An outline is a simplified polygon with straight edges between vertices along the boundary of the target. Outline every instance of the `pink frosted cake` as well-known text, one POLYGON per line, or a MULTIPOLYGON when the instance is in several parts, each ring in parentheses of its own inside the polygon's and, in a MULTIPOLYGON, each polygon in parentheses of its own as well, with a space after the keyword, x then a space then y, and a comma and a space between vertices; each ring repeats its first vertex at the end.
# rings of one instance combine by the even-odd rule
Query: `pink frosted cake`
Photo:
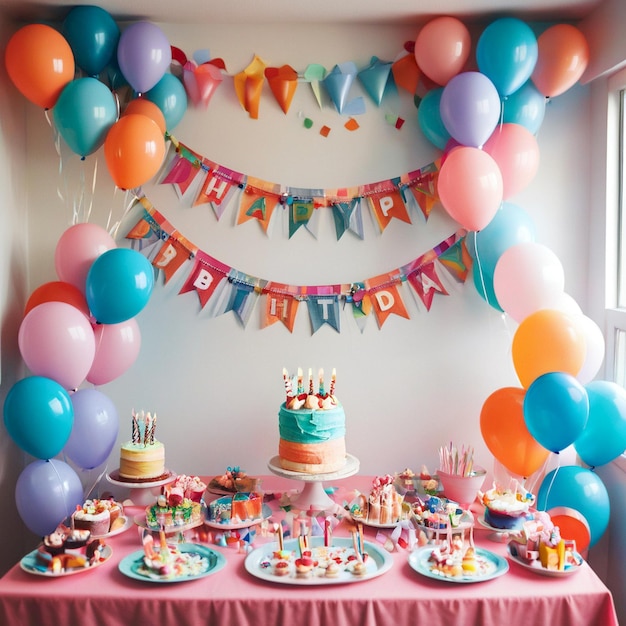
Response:
POLYGON ((523 526, 524 522, 534 517, 530 510, 536 498, 516 481, 514 487, 508 490, 496 485, 491 489, 485 492, 479 492, 479 499, 484 505, 484 522, 494 528, 504 530, 520 530, 523 526))
POLYGON ((361 518, 368 523, 384 525, 391 525, 395 524, 401 520, 403 515, 403 496, 396 491, 394 484, 394 477, 390 475, 375 477, 369 494, 359 494, 357 501, 351 509, 351 514, 355 517, 361 518))

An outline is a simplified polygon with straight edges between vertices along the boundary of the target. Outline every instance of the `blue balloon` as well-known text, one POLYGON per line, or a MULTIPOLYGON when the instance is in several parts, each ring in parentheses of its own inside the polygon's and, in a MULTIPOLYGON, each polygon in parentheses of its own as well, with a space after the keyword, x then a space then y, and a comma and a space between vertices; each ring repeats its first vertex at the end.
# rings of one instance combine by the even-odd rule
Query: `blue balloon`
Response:
POLYGON ((503 123, 515 123, 525 127, 535 136, 542 125, 544 119, 546 107, 546 97, 539 91, 530 79, 521 87, 509 96, 503 104, 503 123))
POLYGON ((93 469, 106 461, 115 444, 119 428, 119 419, 115 405, 106 395, 95 389, 81 389, 72 395, 71 400, 74 412, 74 424, 69 438, 63 450, 69 459, 82 469, 93 469))
POLYGON ((165 118, 166 124, 166 130, 171 131, 182 119, 187 109, 188 101, 186 92, 183 84, 178 78, 166 72, 156 85, 144 94, 146 98, 158 106, 161 110, 165 118))
POLYGON ((543 480, 537 495, 536 506, 538 510, 547 511, 553 508, 562 506, 576 510, 584 516, 589 525, 591 534, 590 547, 594 545, 602 536, 608 525, 610 514, 610 504, 608 492, 602 480, 592 470, 572 465, 558 468, 547 474, 543 480))
POLYGON ((538 59, 538 46, 537 39, 532 29, 524 22, 516 18, 507 17, 496 20, 488 25, 479 38, 476 51, 476 57, 479 70, 491 79, 501 97, 507 97, 518 89, 530 78, 538 59))
POLYGON ((11 387, 4 401, 4 423, 8 433, 17 445, 32 456, 41 459, 49 459, 57 455, 64 447, 72 430, 74 415, 69 393, 59 384, 49 378, 38 376, 32 376, 20 380, 11 387))
POLYGON ((116 54, 117 47, 120 36, 120 30, 112 16, 105 10, 96 6, 85 6, 75 6, 68 14, 63 23, 62 31, 72 50, 76 64, 91 76, 95 76, 101 72, 116 54))
POLYGON ((18 512, 26 526, 34 533, 40 536, 48 535, 75 510, 77 505, 82 505, 84 494, 81 482, 75 471, 67 464, 61 461, 52 459, 47 461, 39 460, 27 465, 18 478, 15 489, 15 500, 18 512))
POLYGON ((483 271, 493 276, 497 262, 504 252, 513 245, 535 241, 535 228, 533 220, 525 210, 514 204, 504 201, 493 218, 485 228, 479 231, 471 231, 467 237, 467 248, 471 256, 478 258, 483 271))
POLYGON ((105 252, 95 259, 89 270, 86 280, 86 298, 90 310, 97 321, 104 324, 116 324, 130 319, 138 314, 148 302, 154 286, 153 268, 149 261, 139 252, 125 248, 115 248, 105 252))
POLYGON ((623 453, 626 448, 626 390, 616 383, 609 381, 591 381, 586 387, 589 399, 589 418, 584 430, 574 443, 574 447, 579 456, 588 466, 595 467, 605 465, 623 453))
POLYGON ((55 125, 60 134, 72 151, 83 157, 95 152, 104 142, 111 126, 116 122, 118 114, 117 107, 114 96, 108 87, 95 78, 87 77, 73 80, 64 87, 52 111, 55 125))
POLYGON ((498 303, 493 284, 493 275, 486 271, 476 263, 475 263, 472 270, 473 276, 473 283, 479 295, 490 305, 495 309, 503 313, 503 310, 498 303))
POLYGON ((447 130, 441 118, 440 109, 441 96, 443 92, 443 87, 430 90, 420 102, 418 110, 418 123, 424 135, 430 142, 441 150, 445 149, 448 142, 451 138, 450 134, 447 130))
POLYGON ((557 453, 570 445, 579 437, 586 425, 589 415, 589 399, 586 390, 576 378, 569 374, 562 372, 550 372, 537 377, 528 388, 524 399, 523 408, 524 420, 530 434, 541 445, 552 452, 557 453))

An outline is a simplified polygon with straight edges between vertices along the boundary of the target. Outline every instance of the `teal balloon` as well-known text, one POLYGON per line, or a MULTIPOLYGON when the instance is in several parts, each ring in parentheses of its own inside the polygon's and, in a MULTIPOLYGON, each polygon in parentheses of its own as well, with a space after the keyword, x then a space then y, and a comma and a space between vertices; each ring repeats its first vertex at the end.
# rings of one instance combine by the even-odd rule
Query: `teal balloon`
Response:
POLYGON ((160 108, 165 118, 166 125, 166 129, 170 131, 177 126, 184 116, 187 109, 188 101, 186 92, 183 84, 178 78, 166 72, 154 87, 145 93, 144 96, 160 108))
POLYGON ((479 38, 476 50, 476 57, 479 70, 492 81, 501 97, 507 97, 518 89, 530 78, 538 59, 538 46, 537 39, 532 29, 524 22, 516 18, 507 17, 496 20, 488 25, 479 38))
POLYGON ((118 113, 115 99, 108 87, 95 78, 87 77, 73 80, 64 87, 53 109, 53 120, 58 131, 63 139, 73 152, 83 157, 93 153, 102 146, 111 127, 116 122, 118 113))
POLYGON ((148 303, 154 284, 153 268, 149 261, 139 252, 125 248, 115 248, 105 252, 96 258, 87 273, 85 294, 89 308, 97 322, 104 324, 116 324, 135 317, 148 303))
POLYGON ((626 450, 626 390, 615 382, 599 380, 588 383, 586 388, 589 399, 589 417, 586 427, 574 443, 574 447, 577 453, 586 464, 592 467, 605 465, 619 456, 626 450))
POLYGON ((418 110, 418 123, 424 135, 433 145, 442 150, 444 150, 451 137, 444 124, 441 118, 440 109, 441 96, 443 92, 443 87, 430 90, 420 102, 418 110))
POLYGON ((493 275, 485 271, 474 263, 473 268, 473 282, 476 289, 480 296, 491 306, 502 313, 503 311, 498 302, 493 285, 493 275))
POLYGON ((116 55, 120 32, 118 25, 110 14, 102 8, 95 6, 76 6, 67 15, 62 26, 62 32, 72 50, 76 64, 89 75, 94 76, 98 75, 116 55))
POLYGON ((589 415, 589 399, 586 390, 576 378, 565 372, 550 372, 537 377, 528 388, 524 398, 523 407, 524 421, 531 436, 541 445, 552 452, 557 453, 571 445, 581 434, 587 423, 589 415))
POLYGON ((536 498, 536 508, 541 511, 547 511, 556 507, 566 507, 576 510, 585 517, 589 525, 591 534, 590 547, 594 546, 604 533, 608 525, 610 514, 610 503, 607 489, 601 479, 592 470, 572 465, 558 468, 547 474, 543 480, 536 498))
POLYGON ((69 393, 56 382, 46 377, 32 376, 20 380, 11 387, 4 402, 4 422, 7 432, 18 446, 33 457, 46 460, 54 457, 62 450, 70 436, 74 419, 74 412, 69 393))
POLYGON ((525 127, 534 135, 538 132, 544 120, 546 107, 546 97, 537 89, 530 79, 519 89, 510 95, 503 104, 503 123, 515 123, 525 127))

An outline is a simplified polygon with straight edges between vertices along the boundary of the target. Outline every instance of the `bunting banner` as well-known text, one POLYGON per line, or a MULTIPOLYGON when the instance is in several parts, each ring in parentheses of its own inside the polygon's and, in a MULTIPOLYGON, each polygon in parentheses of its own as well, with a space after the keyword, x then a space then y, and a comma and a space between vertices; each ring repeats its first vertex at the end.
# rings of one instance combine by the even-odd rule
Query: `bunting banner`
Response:
POLYGON ((412 224, 410 212, 415 205, 426 221, 437 200, 437 180, 440 164, 439 159, 421 168, 394 178, 350 188, 328 189, 295 188, 264 180, 229 169, 195 152, 172 136, 167 136, 176 150, 165 168, 159 183, 173 185, 180 199, 190 198, 191 206, 210 204, 218 221, 237 196, 237 225, 255 220, 266 234, 272 217, 278 207, 288 214, 290 239, 302 227, 316 237, 315 218, 318 209, 330 208, 333 212, 337 241, 348 230, 360 239, 364 238, 362 210, 364 205, 369 207, 381 234, 393 219, 412 224))
MULTIPOLYGON (((184 236, 143 196, 137 199, 142 208, 142 216, 126 235, 149 260, 155 269, 163 272, 165 284, 179 271, 187 272, 178 294, 195 293, 202 308, 213 318, 231 311, 244 328, 249 323, 259 298, 265 298, 265 306, 261 308, 261 329, 280 322, 292 333, 300 303, 305 302, 312 333, 327 325, 340 333, 341 312, 346 305, 351 305, 353 319, 362 333, 372 313, 380 330, 392 314, 410 320, 402 291, 403 283, 407 282, 428 312, 436 295, 449 296, 439 275, 442 267, 457 281, 464 284, 471 268, 472 258, 466 247, 466 230, 460 229, 433 248, 403 266, 379 275, 344 284, 306 286, 277 283, 248 274, 219 261, 200 249, 184 236)), ((272 205, 266 202, 265 209, 272 205)), ((260 192, 255 202, 262 196, 260 192)))

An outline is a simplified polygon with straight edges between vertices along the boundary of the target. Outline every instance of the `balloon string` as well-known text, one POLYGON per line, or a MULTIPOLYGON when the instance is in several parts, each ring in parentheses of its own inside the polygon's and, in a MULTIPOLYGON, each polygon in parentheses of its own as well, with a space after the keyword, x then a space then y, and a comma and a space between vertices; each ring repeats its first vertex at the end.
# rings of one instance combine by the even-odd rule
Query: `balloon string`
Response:
POLYGON ((549 500, 549 496, 557 474, 560 467, 560 455, 557 455, 558 461, 556 468, 554 470, 546 491, 545 503, 547 509, 547 504, 549 500))
MULTIPOLYGON (((122 222, 138 198, 138 196, 133 193, 132 190, 126 190, 124 200, 125 204, 122 216, 120 218, 113 226, 110 226, 110 222, 112 217, 112 212, 109 213, 109 218, 107 222, 107 229, 114 239, 118 238, 117 237, 118 231, 120 227, 122 222)), ((117 194, 117 186, 115 192, 117 194)))
MULTIPOLYGON (((63 495, 63 503, 65 511, 65 517, 69 517, 72 512, 70 509, 69 503, 67 497, 67 491, 64 489, 62 489, 63 495)), ((54 463, 51 463, 53 470, 57 477, 60 485, 63 487, 63 480, 60 475, 57 468, 54 463)), ((52 462, 49 459, 48 462, 52 462)))
MULTIPOLYGON (((85 494, 85 499, 91 499, 91 496, 94 491, 96 487, 100 482, 106 472, 108 467, 108 463, 107 463, 102 471, 98 476, 89 489, 85 494)), ((92 470, 88 470, 89 473, 92 470)))

